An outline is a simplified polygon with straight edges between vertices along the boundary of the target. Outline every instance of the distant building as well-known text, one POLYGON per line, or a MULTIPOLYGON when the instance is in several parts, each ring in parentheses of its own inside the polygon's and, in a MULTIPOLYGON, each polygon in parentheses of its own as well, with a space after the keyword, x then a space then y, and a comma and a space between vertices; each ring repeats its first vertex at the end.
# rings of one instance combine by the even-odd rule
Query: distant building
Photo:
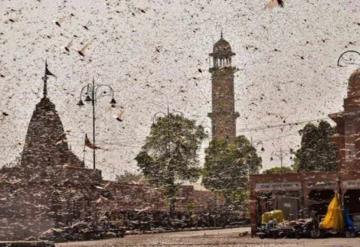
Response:
POLYGON ((213 52, 209 54, 213 59, 213 64, 209 71, 212 77, 212 112, 208 114, 212 122, 212 139, 234 139, 236 136, 236 120, 239 115, 235 110, 234 97, 234 74, 238 68, 232 66, 231 61, 235 53, 232 52, 230 44, 224 39, 222 33, 220 40, 216 42, 213 48, 213 52))
MULTIPOLYGON (((335 192, 339 192, 342 200, 343 207, 349 209, 350 214, 360 214, 359 204, 360 192, 360 173, 359 169, 360 165, 360 70, 358 69, 350 76, 349 80, 347 96, 344 100, 344 111, 328 115, 336 122, 336 132, 333 136, 333 140, 338 147, 338 158, 337 171, 329 172, 311 172, 289 173, 265 175, 252 175, 250 178, 250 209, 252 234, 255 234, 256 228, 261 222, 261 213, 275 209, 281 209, 284 213, 286 219, 291 220, 301 217, 320 216, 325 215, 329 202, 333 197, 335 192)), ((360 224, 359 221, 353 224, 360 224)))

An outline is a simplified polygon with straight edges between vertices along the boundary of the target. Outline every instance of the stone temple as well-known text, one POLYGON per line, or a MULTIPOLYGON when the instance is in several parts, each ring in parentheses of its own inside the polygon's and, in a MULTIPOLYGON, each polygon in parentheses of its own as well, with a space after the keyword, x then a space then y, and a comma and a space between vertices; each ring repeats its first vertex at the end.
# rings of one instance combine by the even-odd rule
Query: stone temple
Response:
MULTIPOLYGON (((20 163, 12 167, 1 167, 0 172, 0 241, 7 240, 23 240, 29 238, 38 238, 44 233, 57 229, 65 228, 82 221, 95 222, 105 216, 116 222, 122 222, 132 215, 136 215, 139 210, 145 210, 149 215, 166 214, 168 209, 163 191, 146 184, 128 184, 103 180, 99 170, 87 169, 82 162, 69 148, 63 125, 54 105, 47 95, 47 80, 45 72, 44 81, 43 96, 33 112, 28 128, 20 163)), ((179 188, 176 210, 178 212, 207 212, 217 205, 222 205, 223 201, 209 191, 196 191, 193 186, 189 185, 179 188)))
POLYGON ((43 97, 37 105, 34 111, 27 131, 24 148, 21 157, 21 162, 13 167, 3 167, 0 171, 0 240, 9 240, 24 239, 28 237, 35 236, 49 228, 67 225, 91 215, 95 206, 95 201, 103 192, 96 188, 102 183, 101 171, 86 169, 77 156, 69 150, 63 126, 54 105, 47 96, 47 79, 45 74, 44 83, 44 92, 43 97))
POLYGON ((76 167, 84 167, 83 162, 79 160, 77 156, 72 153, 69 149, 66 137, 62 123, 53 103, 52 103, 48 97, 44 96, 36 106, 29 124, 26 136, 24 148, 21 157, 21 166, 29 166, 33 168, 40 166, 46 170, 46 167, 62 166, 67 164, 76 167), (47 149, 47 153, 43 151, 47 149))

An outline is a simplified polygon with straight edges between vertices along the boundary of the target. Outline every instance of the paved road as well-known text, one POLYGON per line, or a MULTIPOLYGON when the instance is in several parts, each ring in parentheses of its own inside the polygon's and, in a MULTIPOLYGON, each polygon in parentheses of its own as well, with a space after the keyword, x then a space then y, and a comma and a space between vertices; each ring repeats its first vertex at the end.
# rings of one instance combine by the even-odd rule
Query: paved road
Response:
POLYGON ((271 239, 262 240, 257 238, 251 238, 247 236, 243 237, 238 236, 240 232, 250 231, 250 228, 235 228, 233 229, 209 230, 201 231, 181 232, 171 233, 155 234, 133 235, 125 236, 125 238, 98 241, 78 242, 59 244, 55 245, 58 247, 81 247, 85 246, 92 247, 121 247, 125 246, 138 247, 153 247, 157 246, 162 247, 175 246, 180 247, 193 246, 197 247, 214 246, 227 246, 256 247, 298 247, 302 246, 307 247, 360 247, 360 238, 346 239, 342 238, 320 239, 317 240, 307 239, 298 240, 294 239, 279 239, 275 240, 271 239))

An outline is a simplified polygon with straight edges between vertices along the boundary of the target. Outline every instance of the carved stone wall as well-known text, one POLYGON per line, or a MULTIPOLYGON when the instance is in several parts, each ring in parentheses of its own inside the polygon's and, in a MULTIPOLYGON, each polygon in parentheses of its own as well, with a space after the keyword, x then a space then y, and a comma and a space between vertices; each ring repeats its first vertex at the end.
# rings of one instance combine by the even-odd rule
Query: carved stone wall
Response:
MULTIPOLYGON (((163 191, 152 186, 143 184, 132 184, 109 182, 104 181, 104 188, 110 191, 113 197, 111 202, 104 200, 103 207, 108 207, 110 211, 114 209, 119 211, 134 210, 161 211, 167 212, 169 209, 163 191)), ((217 205, 220 206, 224 204, 224 199, 209 191, 200 191, 194 190, 194 187, 190 185, 181 186, 176 196, 176 211, 180 211, 185 212, 189 210, 196 211, 202 211, 214 209, 217 205)))

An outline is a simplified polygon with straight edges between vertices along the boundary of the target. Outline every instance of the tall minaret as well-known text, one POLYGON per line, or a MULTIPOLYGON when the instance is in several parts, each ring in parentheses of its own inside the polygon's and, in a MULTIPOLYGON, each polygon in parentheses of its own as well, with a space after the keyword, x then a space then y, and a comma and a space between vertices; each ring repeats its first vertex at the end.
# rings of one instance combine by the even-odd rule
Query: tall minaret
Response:
POLYGON ((209 70, 212 76, 212 113, 207 114, 212 120, 212 139, 226 139, 233 140, 236 136, 236 118, 240 115, 235 111, 234 96, 234 74, 238 68, 231 66, 231 58, 236 54, 232 52, 230 44, 223 38, 222 32, 220 40, 216 42, 213 48, 213 52, 209 54, 213 59, 212 67, 209 70))

